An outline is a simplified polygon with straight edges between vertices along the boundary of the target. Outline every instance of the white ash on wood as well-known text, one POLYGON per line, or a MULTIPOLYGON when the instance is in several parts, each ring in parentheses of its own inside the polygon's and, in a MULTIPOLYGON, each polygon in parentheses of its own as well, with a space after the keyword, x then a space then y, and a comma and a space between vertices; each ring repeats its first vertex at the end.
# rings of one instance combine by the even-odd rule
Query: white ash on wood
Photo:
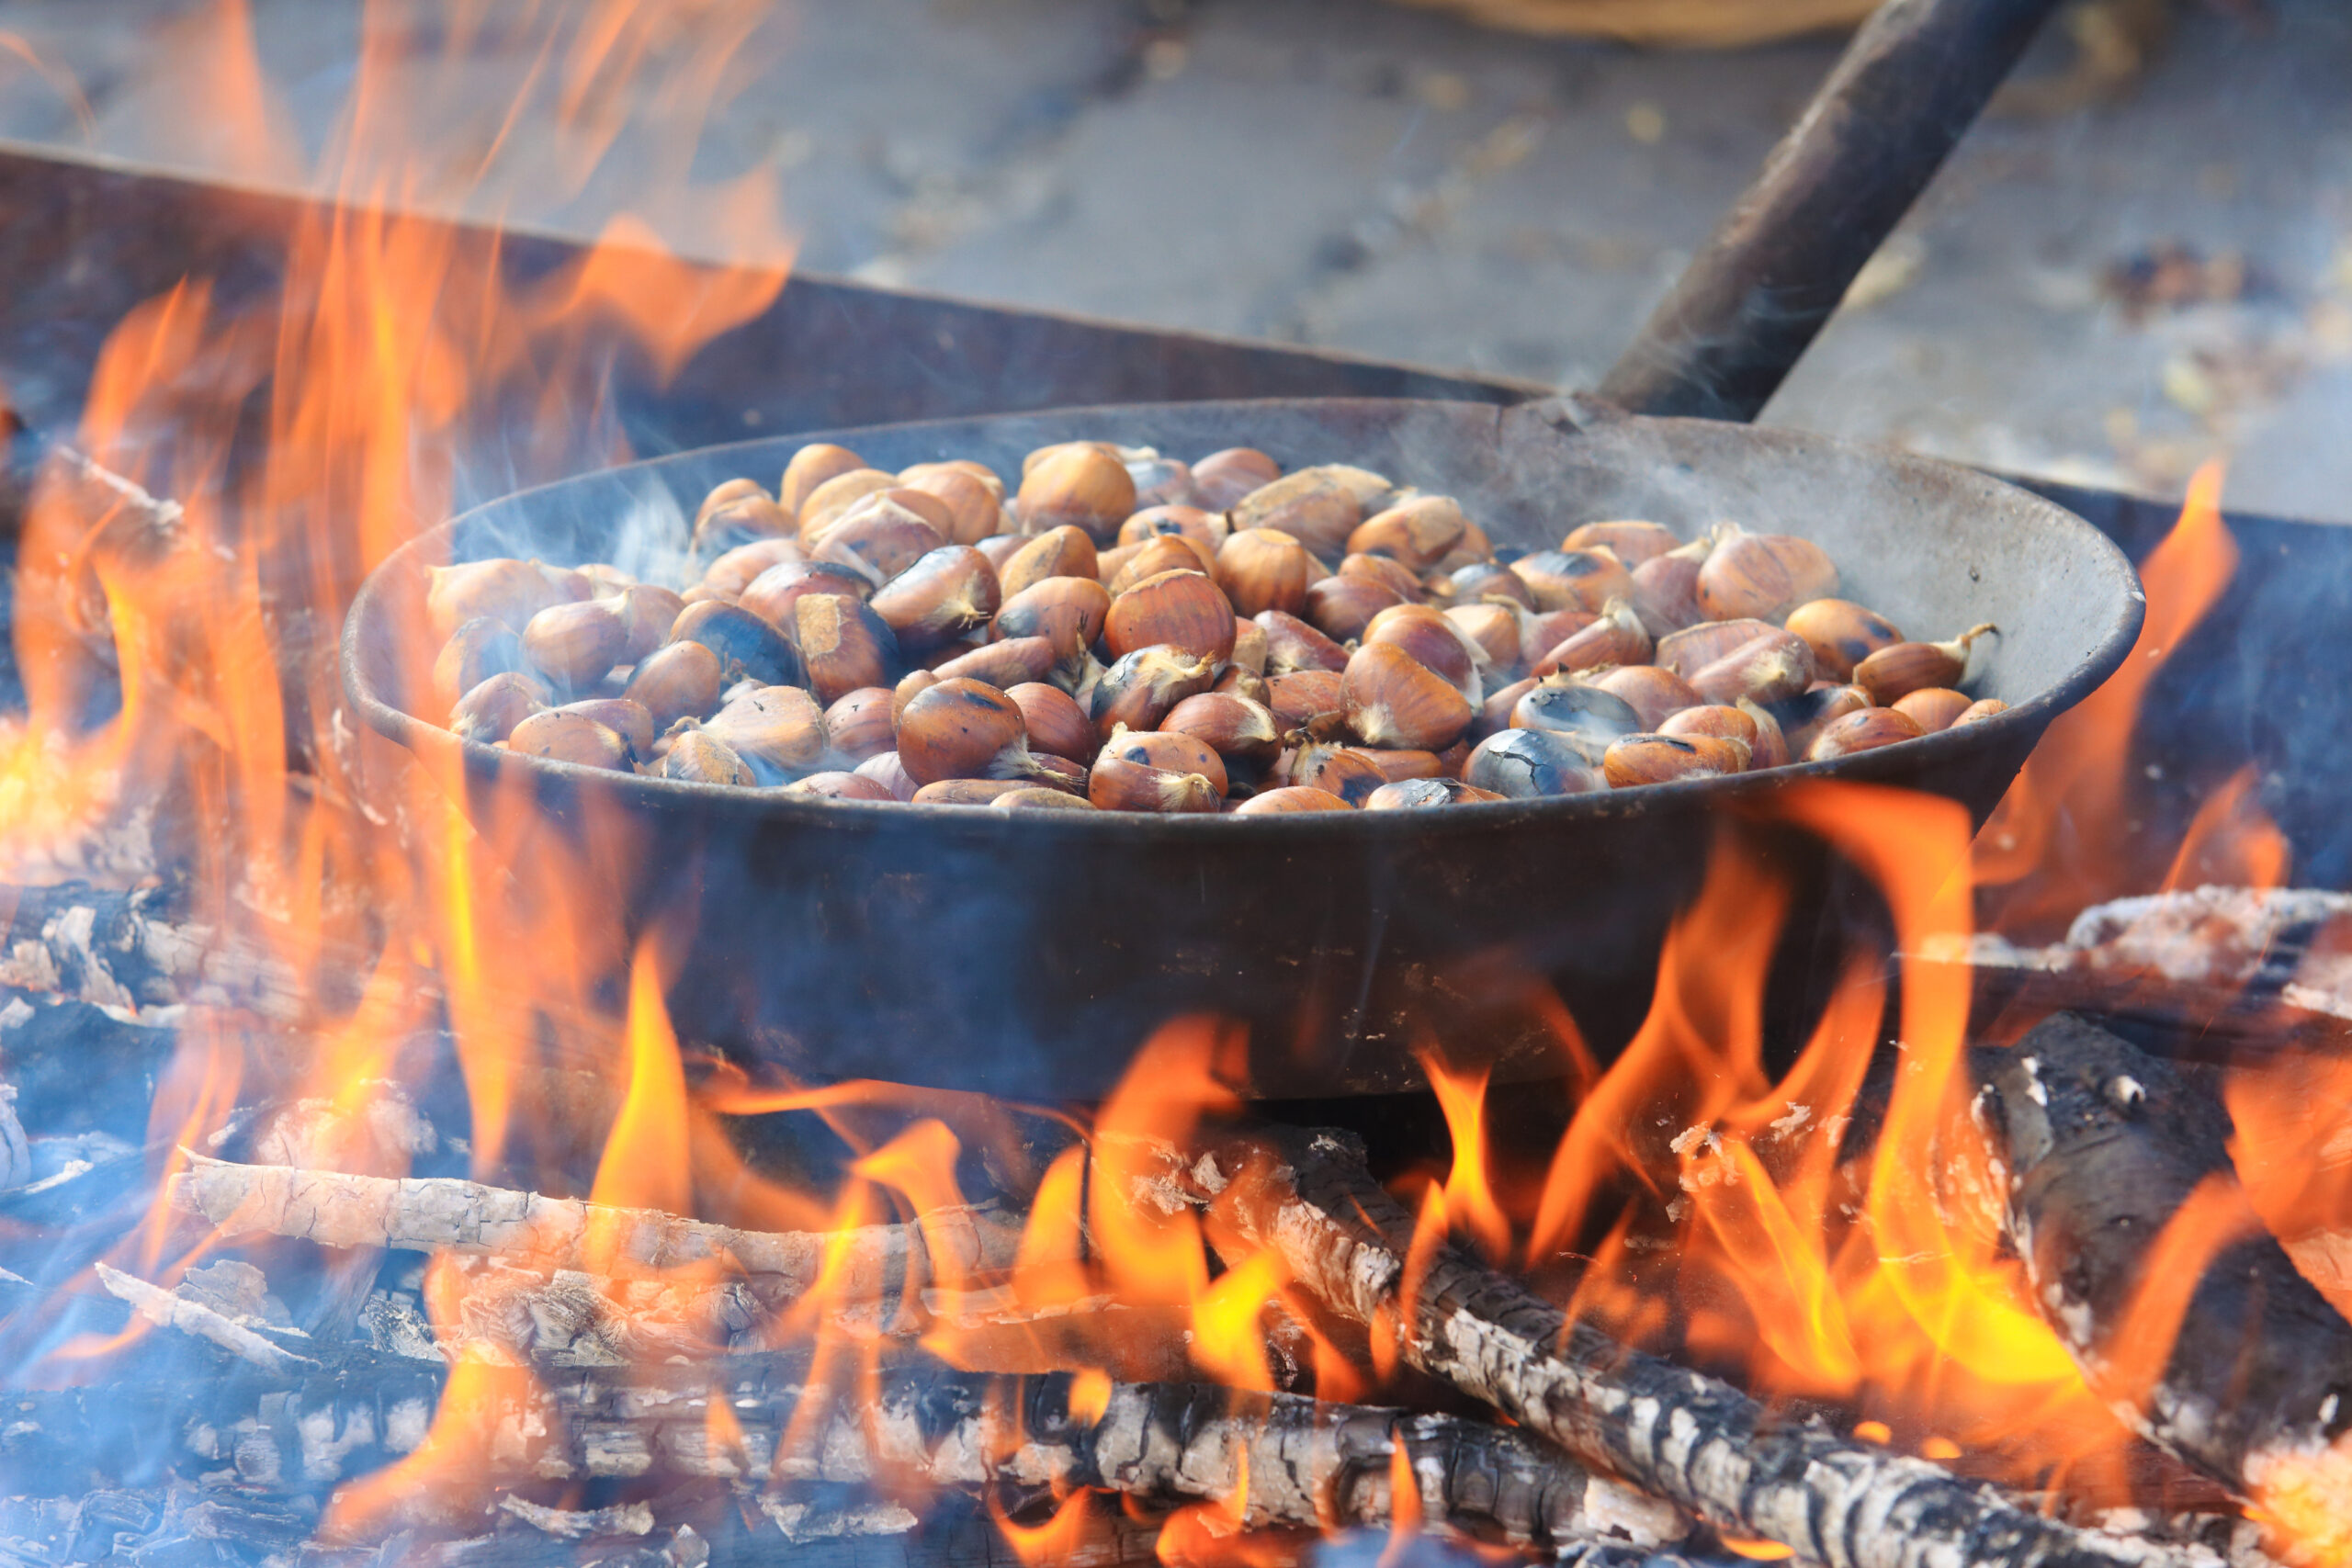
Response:
MULTIPOLYGON (((861 1487, 881 1502, 905 1485, 1022 1495, 1094 1487, 1159 1504, 1217 1501, 1245 1528, 1388 1527, 1397 1512, 1392 1487, 1406 1473, 1416 1494, 1408 1516, 1476 1538, 1555 1551, 1611 1543, 1650 1549, 1683 1539, 1690 1523, 1679 1511, 1594 1473, 1523 1430, 1454 1417, 1193 1384, 1110 1384, 1089 1402, 1069 1373, 1008 1377, 951 1372, 929 1361, 884 1367, 876 1384, 812 1382, 806 1352, 602 1368, 492 1367, 471 1377, 461 1477, 485 1489, 587 1480, 697 1479, 785 1489, 861 1487)), ((32 1393, 21 1402, 0 1457, 35 1443, 53 1456, 98 1441, 128 1414, 152 1431, 177 1434, 174 1464, 208 1473, 226 1465, 247 1491, 287 1494, 327 1490, 417 1449, 449 1377, 441 1366, 343 1347, 315 1364, 265 1368, 236 1362, 225 1376, 144 1383, 110 1393, 86 1389, 32 1393)), ((444 1517, 463 1515, 459 1498, 443 1498, 444 1517)))
POLYGON ((1928 1461, 1894 1453, 1812 1424, 1780 1421, 1730 1385, 1628 1348, 1442 1244, 1408 1290, 1413 1218, 1367 1175, 1360 1147, 1343 1134, 1262 1129, 1233 1134, 1191 1163, 1172 1153, 1161 1179, 1190 1190, 1256 1245, 1276 1251, 1295 1279, 1335 1311, 1391 1334, 1404 1360, 1449 1381, 1588 1462, 1730 1532, 1778 1541, 1826 1568, 2107 1568, 2190 1560, 2154 1544, 2096 1535, 2064 1525, 1928 1461))
POLYGON ((295 1168, 244 1165, 190 1156, 189 1168, 171 1181, 171 1202, 234 1234, 258 1232, 304 1239, 331 1247, 371 1247, 497 1255, 553 1269, 583 1269, 623 1277, 653 1277, 704 1264, 772 1280, 775 1292, 797 1297, 822 1280, 844 1300, 893 1300, 903 1288, 1001 1273, 1012 1265, 1021 1235, 1018 1221, 978 1208, 933 1211, 915 1224, 870 1225, 833 1234, 756 1232, 689 1220, 657 1211, 608 1207, 446 1178, 390 1179, 295 1168))
POLYGON ((2352 1552, 2352 1330, 2247 1207, 2229 1156, 2230 1121, 2217 1096, 2112 1033, 2070 1013, 2049 1018, 2006 1051, 1986 1054, 1976 1112, 2004 1159, 2005 1225, 2036 1287, 2036 1303, 2092 1382, 2144 1437, 2257 1502, 2279 1523, 2278 1544, 2294 1562, 2337 1562, 2352 1552), (2167 1226, 2194 1203, 2213 1241, 2176 1252, 2164 1246, 2167 1226), (2155 1300, 2171 1301, 2171 1310, 2134 1314, 2155 1300))

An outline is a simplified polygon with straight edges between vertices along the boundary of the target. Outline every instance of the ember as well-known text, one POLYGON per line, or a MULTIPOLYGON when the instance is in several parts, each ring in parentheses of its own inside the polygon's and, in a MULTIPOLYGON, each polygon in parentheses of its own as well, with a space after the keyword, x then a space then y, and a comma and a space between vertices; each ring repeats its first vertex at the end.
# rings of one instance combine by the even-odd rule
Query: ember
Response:
MULTIPOLYGON (((2350 902, 2285 883, 2290 839, 2237 752, 2172 833, 2147 831, 2143 722, 2243 564, 2211 472, 2145 564, 2145 630, 2119 557, 2053 507, 1962 472, 1804 439, 1578 411, 1238 405, 1272 424, 1263 450, 1201 441, 1237 404, 1147 409, 1198 461, 1087 435, 1112 416, 993 420, 992 468, 933 450, 977 424, 790 445, 775 493, 702 454, 635 468, 604 392, 622 355, 661 382, 777 306, 790 248, 742 185, 696 188, 686 145, 668 200, 732 238, 733 265, 670 259, 639 226, 519 282, 499 235, 394 212, 429 162, 375 77, 412 39, 374 39, 331 201, 306 214, 266 308, 193 276, 115 321, 76 430, 51 432, 23 525, 15 626, 28 707, 0 738, 1 980, 1 1548, 29 1562, 704 1564, 792 1549, 868 1564, 1522 1561, 1962 1568, 2341 1562, 2352 1549, 2350 902), (890 798, 1335 810, 1330 819, 1216 833, 1278 871, 1157 843, 1145 877, 1046 817, 832 809, 890 798), (1808 758, 1835 768, 1589 801, 1589 839, 1550 838, 1487 798, 1762 771, 1808 758), (900 858, 855 884, 779 850, 872 833, 900 858), (817 815, 730 838, 674 800, 817 815), (478 488, 568 481, 431 531, 478 488), (445 732, 374 701, 379 689, 429 694, 445 732), (1035 907, 1079 886, 1081 943, 1035 907), (1905 641, 1922 605, 1954 642, 1905 641)), ((743 77, 744 7, 690 29, 621 0, 545 38, 574 126, 600 149, 622 133, 635 81, 668 111, 743 77)), ((239 8, 226 7, 229 76, 259 80, 239 8)), ((1914 38, 1897 15, 1864 35, 1855 71, 1914 38)))

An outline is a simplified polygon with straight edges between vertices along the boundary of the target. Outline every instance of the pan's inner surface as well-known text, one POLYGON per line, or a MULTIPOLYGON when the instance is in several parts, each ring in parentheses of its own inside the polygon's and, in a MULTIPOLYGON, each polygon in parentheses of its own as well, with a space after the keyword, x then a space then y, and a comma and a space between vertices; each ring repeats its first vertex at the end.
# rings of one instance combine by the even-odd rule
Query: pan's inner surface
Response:
MULTIPOLYGON (((497 778, 529 782, 556 822, 628 819, 650 838, 648 874, 614 890, 636 920, 686 919, 697 933, 672 1006, 695 1036, 814 1078, 861 1075, 1035 1095, 1106 1091, 1151 1028, 1178 1011, 1238 1016, 1262 1043, 1250 1071, 1269 1096, 1393 1089, 1413 1082, 1417 1039, 1511 1076, 1557 1071, 1556 1042, 1507 999, 1536 979, 1561 994, 1604 1055, 1645 1010, 1661 932, 1703 876, 1724 806, 1821 774, 1921 789, 1987 813, 2049 720, 2113 671, 2137 630, 2142 601, 2127 563, 2102 536, 2056 506, 1962 469, 1804 435, 1690 421, 1606 420, 1578 427, 1559 409, 1329 400, 1128 407, 831 434, 878 468, 970 457, 1013 476, 1025 451, 1056 440, 1098 437, 1193 457, 1229 446, 1258 446, 1288 467, 1343 460, 1459 500, 1499 544, 1547 548, 1583 520, 1646 516, 1689 535, 1719 521, 1805 535, 1826 547, 1858 597, 1915 636, 1944 637, 1987 620, 2004 628, 1975 687, 2013 705, 1990 722, 1828 763, 1614 794, 1442 810, 1238 819, 852 806, 575 769, 477 750, 477 795, 497 778)), ((564 482, 483 507, 455 525, 454 554, 645 565, 683 541, 695 504, 714 483, 742 475, 772 484, 804 436, 690 453, 564 482)), ((390 678, 390 625, 413 612, 429 539, 387 563, 356 605, 345 645, 346 679, 367 721, 413 746, 447 738, 402 711, 390 678)), ((1797 888, 1793 921, 1836 922, 1849 895, 1818 850, 1769 836, 1740 840, 1797 888)))

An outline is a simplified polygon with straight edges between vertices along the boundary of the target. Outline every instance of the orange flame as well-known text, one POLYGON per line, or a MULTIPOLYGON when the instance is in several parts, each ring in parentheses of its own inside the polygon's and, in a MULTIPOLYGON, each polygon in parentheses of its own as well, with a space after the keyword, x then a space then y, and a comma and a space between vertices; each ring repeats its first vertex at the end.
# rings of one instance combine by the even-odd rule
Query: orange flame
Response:
MULTIPOLYGON (((2055 721, 1976 840, 1973 872, 1980 887, 2007 889, 1997 901, 1999 928, 2025 934, 2061 925, 2088 905, 2152 887, 2147 854, 2129 841, 2134 829, 2128 788, 2132 738, 2152 682, 2222 594, 2234 573, 2239 551, 2220 511, 2222 469, 2210 463, 2193 475, 2178 524, 2139 567, 2149 605, 2141 633, 2125 662, 2097 692, 2055 721)), ((2283 873, 2284 840, 2252 804, 2244 780, 2208 802, 2191 840, 2237 845, 2234 860, 2271 886, 2283 873)), ((2173 874, 2196 864, 2184 843, 2173 874)))
POLYGON ((1451 1224, 1467 1231, 1490 1259, 1499 1260, 1510 1252, 1510 1227, 1491 1190, 1487 1170, 1488 1154, 1484 1124, 1484 1103, 1488 1074, 1485 1069, 1457 1073, 1449 1069, 1434 1051, 1425 1048, 1417 1053, 1446 1120, 1453 1152, 1452 1168, 1443 1188, 1444 1213, 1451 1224))

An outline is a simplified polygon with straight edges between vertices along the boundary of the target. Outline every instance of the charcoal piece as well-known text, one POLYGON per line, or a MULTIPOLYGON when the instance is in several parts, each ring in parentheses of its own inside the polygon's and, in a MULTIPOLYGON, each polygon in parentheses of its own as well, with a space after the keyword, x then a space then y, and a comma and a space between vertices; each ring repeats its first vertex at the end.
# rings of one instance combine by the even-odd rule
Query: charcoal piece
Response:
POLYGON ((2032 1278, 2039 1309, 2101 1393, 2130 1407, 2132 1421, 2147 1439, 2301 1525, 2313 1551, 2352 1550, 2352 1329, 2259 1226, 2215 1251, 2188 1293, 2177 1337, 2158 1366, 2154 1347, 2127 1341, 2132 1310, 2149 1279, 2160 1235, 2201 1183, 2225 1203, 2235 1192, 2228 1117, 2217 1097, 2173 1067, 2075 1014, 2056 1013, 2005 1051, 1986 1054, 1977 1119, 1998 1142, 2009 1173, 2004 1225, 2032 1278), (2335 1534, 2312 1538, 2310 1524, 2329 1518, 2335 1534))

